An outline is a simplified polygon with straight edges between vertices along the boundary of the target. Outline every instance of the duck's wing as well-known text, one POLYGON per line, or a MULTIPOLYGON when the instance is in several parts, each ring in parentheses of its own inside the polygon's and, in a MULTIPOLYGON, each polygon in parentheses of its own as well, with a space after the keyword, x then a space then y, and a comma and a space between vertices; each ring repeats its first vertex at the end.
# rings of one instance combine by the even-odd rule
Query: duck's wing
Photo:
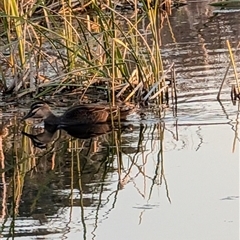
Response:
POLYGON ((136 106, 135 104, 127 103, 121 103, 120 105, 119 103, 117 107, 119 108, 118 112, 120 113, 120 118, 121 120, 125 120, 128 115, 136 111, 136 106))
POLYGON ((94 105, 77 105, 67 110, 61 117, 61 123, 66 123, 66 125, 84 124, 88 124, 101 123, 106 122, 109 114, 109 112, 108 108, 104 106, 94 105))

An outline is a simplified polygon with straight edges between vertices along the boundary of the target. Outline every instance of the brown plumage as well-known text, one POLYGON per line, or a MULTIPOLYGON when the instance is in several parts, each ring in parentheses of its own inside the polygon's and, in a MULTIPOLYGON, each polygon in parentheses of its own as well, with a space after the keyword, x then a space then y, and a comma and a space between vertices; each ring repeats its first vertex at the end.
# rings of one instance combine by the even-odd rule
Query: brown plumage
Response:
POLYGON ((31 107, 29 112, 24 116, 22 120, 30 118, 44 118, 44 123, 48 125, 52 125, 60 127, 77 125, 103 123, 107 122, 111 120, 111 114, 116 121, 120 112, 120 120, 126 119, 127 115, 134 111, 135 107, 134 105, 123 105, 111 107, 106 104, 91 104, 77 105, 70 108, 61 116, 57 116, 53 114, 48 104, 41 102, 35 102, 31 107))

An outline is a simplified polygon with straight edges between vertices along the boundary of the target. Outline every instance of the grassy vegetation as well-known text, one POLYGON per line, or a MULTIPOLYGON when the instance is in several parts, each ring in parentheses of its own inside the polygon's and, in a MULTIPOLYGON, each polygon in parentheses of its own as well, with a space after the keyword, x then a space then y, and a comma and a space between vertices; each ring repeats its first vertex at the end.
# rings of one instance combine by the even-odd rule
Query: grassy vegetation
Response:
POLYGON ((153 3, 146 1, 138 1, 132 2, 134 8, 126 14, 119 10, 119 5, 112 3, 106 4, 93 1, 81 5, 79 1, 61 0, 57 6, 55 1, 33 1, 4 0, 0 6, 1 10, 1 32, 0 45, 3 53, 0 69, 2 89, 4 93, 8 93, 21 97, 30 93, 35 98, 57 95, 65 92, 70 93, 74 91, 81 94, 81 101, 84 94, 103 92, 110 96, 110 100, 114 105, 116 97, 126 101, 136 99, 142 99, 143 92, 153 92, 148 98, 155 94, 155 99, 161 102, 166 88, 161 52, 160 39, 161 22, 167 13, 162 9, 170 10, 171 1, 167 0, 163 1, 158 0, 153 3), (138 10, 141 3, 141 12, 138 10), (152 85, 155 88, 151 91, 152 85))
MULTIPOLYGON (((82 5, 77 1, 37 1, 34 5, 34 1, 10 0, 0 1, 0 26, 1 30, 0 43, 1 53, 0 76, 3 93, 10 97, 20 98, 29 95, 34 98, 41 98, 57 96, 65 94, 77 96, 81 102, 86 95, 91 102, 94 98, 103 99, 108 95, 110 103, 115 104, 116 98, 120 98, 124 101, 145 101, 152 100, 162 104, 168 88, 165 81, 166 75, 174 66, 164 71, 161 53, 161 25, 167 12, 162 9, 170 11, 170 1, 156 1, 153 6, 149 1, 143 2, 135 1, 133 9, 127 14, 119 10, 116 4, 99 4, 94 1, 82 5), (142 4, 141 13, 136 6, 142 4), (87 8, 86 12, 82 11, 87 8)), ((7 213, 2 210, 3 214, 6 218, 3 226, 7 225, 7 215, 12 216, 11 228, 9 232, 14 233, 14 221, 19 212, 19 207, 29 189, 37 194, 26 197, 31 204, 29 211, 30 215, 35 212, 41 199, 48 195, 52 190, 49 183, 52 181, 62 184, 62 178, 55 174, 65 172, 71 167, 71 192, 75 187, 74 182, 78 181, 78 188, 82 191, 84 184, 84 168, 86 163, 91 164, 87 170, 86 181, 98 175, 103 183, 108 172, 116 171, 113 162, 117 158, 117 168, 120 188, 124 186, 130 178, 131 169, 138 167, 140 175, 153 181, 148 198, 150 198, 156 182, 161 181, 157 185, 164 183, 169 201, 167 185, 163 169, 163 145, 164 127, 161 122, 148 133, 153 137, 153 132, 158 131, 161 142, 158 148, 156 170, 154 176, 147 176, 143 169, 142 155, 146 163, 150 154, 144 156, 147 141, 151 141, 152 146, 156 145, 153 140, 144 139, 144 125, 140 125, 140 131, 136 148, 125 145, 119 129, 111 133, 108 137, 102 136, 95 142, 73 138, 61 132, 49 140, 47 149, 41 149, 46 143, 35 146, 31 139, 23 135, 19 136, 22 127, 16 120, 12 125, 14 134, 4 138, 4 143, 9 142, 11 151, 7 155, 0 143, 0 149, 7 157, 2 157, 1 175, 3 180, 3 206, 7 205, 7 199, 12 196, 11 204, 7 213), (98 146, 107 146, 108 151, 103 155, 101 161, 93 161, 100 157, 98 146), (123 163, 122 155, 129 155, 129 164, 123 163)), ((23 130, 27 132, 32 132, 30 126, 26 123, 23 130)), ((157 151, 152 147, 151 153, 157 151)), ((48 208, 47 214, 51 215, 48 208)))

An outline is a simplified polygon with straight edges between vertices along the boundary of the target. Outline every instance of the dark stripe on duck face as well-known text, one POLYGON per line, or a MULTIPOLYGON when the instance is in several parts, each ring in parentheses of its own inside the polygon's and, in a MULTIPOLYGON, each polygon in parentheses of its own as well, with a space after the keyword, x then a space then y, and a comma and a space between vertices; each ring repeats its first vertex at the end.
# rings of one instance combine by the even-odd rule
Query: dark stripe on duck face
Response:
POLYGON ((37 102, 35 103, 34 103, 31 105, 30 110, 22 119, 22 121, 32 117, 34 118, 34 117, 38 118, 40 116, 35 116, 37 112, 37 110, 38 112, 40 108, 46 104, 42 102, 37 102))
POLYGON ((32 104, 30 108, 31 110, 42 107, 43 106, 47 104, 43 102, 36 102, 32 104))
POLYGON ((25 120, 34 116, 36 111, 37 111, 37 109, 34 111, 31 110, 21 119, 22 121, 25 120))

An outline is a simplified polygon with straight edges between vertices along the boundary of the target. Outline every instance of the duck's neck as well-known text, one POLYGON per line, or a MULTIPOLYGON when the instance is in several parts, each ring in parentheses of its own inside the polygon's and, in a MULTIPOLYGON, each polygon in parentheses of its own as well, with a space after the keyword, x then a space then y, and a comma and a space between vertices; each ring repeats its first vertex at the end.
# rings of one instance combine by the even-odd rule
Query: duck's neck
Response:
POLYGON ((44 120, 45 124, 52 125, 59 125, 60 120, 58 116, 55 115, 50 111, 49 110, 48 114, 45 115, 44 120))

